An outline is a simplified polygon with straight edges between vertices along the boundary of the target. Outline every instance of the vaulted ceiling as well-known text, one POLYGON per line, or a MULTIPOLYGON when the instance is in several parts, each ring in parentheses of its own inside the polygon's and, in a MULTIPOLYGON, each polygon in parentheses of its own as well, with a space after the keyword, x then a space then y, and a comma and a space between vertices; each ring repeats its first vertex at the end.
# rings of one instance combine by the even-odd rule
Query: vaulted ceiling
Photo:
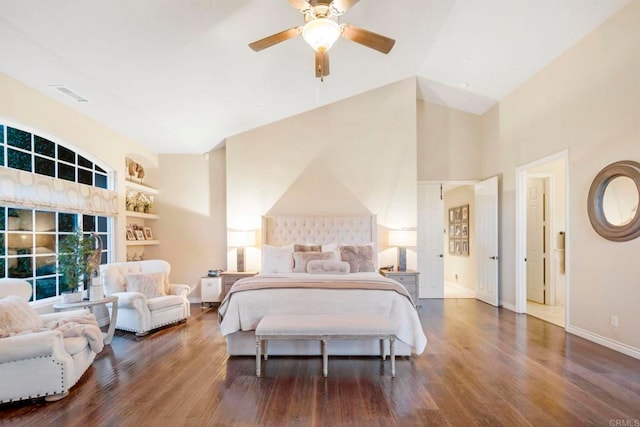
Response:
POLYGON ((323 82, 315 78, 313 51, 300 36, 257 53, 247 47, 250 42, 303 23, 303 16, 286 0, 0 0, 0 71, 160 153, 203 153, 221 144, 227 137, 416 75, 418 98, 477 114, 481 114, 597 26, 630 0, 360 0, 340 20, 391 37, 397 42, 388 56, 342 38, 330 49, 331 73, 323 82), (90 101, 78 102, 53 87, 62 85, 90 101))

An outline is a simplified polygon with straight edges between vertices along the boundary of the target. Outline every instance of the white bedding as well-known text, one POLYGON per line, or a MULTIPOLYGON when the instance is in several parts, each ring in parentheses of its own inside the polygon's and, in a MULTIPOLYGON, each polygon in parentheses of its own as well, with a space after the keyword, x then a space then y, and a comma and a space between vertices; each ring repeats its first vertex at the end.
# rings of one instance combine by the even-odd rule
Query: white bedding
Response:
MULTIPOLYGON (((408 345, 414 353, 419 354, 423 352, 427 342, 415 308, 410 298, 392 290, 300 288, 276 288, 274 289, 262 289, 230 293, 221 305, 219 314, 221 319, 220 328, 223 335, 227 336, 239 331, 253 331, 263 316, 270 314, 372 314, 388 316, 392 323, 397 329, 397 339, 408 345)), ((275 279, 283 281, 340 282, 345 281, 389 283, 400 286, 395 282, 376 273, 354 273, 345 275, 325 274, 288 273, 286 274, 261 274, 255 277, 238 281, 235 286, 250 280, 265 280, 271 282, 275 279)))

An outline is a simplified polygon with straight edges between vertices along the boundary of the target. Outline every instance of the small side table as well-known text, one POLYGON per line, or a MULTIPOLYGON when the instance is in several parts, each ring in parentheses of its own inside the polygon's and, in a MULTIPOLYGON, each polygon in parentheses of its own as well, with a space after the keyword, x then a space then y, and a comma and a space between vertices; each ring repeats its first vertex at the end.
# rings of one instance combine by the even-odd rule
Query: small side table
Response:
POLYGON ((56 312, 84 308, 89 308, 93 314, 93 307, 100 305, 104 305, 106 309, 106 304, 112 304, 111 315, 108 330, 103 336, 104 344, 110 345, 115 331, 117 317, 118 303, 117 305, 118 297, 112 296, 97 300, 84 300, 72 303, 57 303, 53 305, 54 311, 56 312))
POLYGON ((226 271, 221 273, 223 290, 222 291, 221 300, 223 300, 235 282, 243 278, 255 276, 259 272, 254 271, 244 272, 226 271))
POLYGON ((386 277, 394 280, 400 283, 406 288, 414 302, 415 307, 419 307, 419 282, 418 277, 420 273, 416 271, 411 270, 403 271, 390 271, 386 269, 380 269, 380 274, 386 277))

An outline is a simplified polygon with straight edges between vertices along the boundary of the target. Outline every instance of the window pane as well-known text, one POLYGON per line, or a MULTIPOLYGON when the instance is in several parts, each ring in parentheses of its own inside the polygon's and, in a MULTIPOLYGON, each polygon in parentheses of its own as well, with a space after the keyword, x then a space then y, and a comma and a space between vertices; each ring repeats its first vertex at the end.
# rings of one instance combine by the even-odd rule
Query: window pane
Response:
POLYGON ((0 233, 0 256, 4 256, 5 254, 5 233, 0 233))
POLYGON ((30 254, 33 247, 33 234, 29 233, 8 233, 8 249, 10 255, 21 255, 30 254))
POLYGON ((57 295, 56 288, 56 277, 49 277, 51 278, 39 279, 36 280, 36 299, 42 299, 55 296, 57 295))
POLYGON ((95 216, 83 215, 83 226, 82 230, 85 232, 91 232, 95 231, 95 216))
POLYGON ((7 143, 10 145, 31 151, 31 134, 27 132, 9 127, 7 127, 7 143))
POLYGON ((9 208, 9 230, 33 231, 32 225, 33 211, 31 210, 21 209, 9 208))
POLYGON ((99 216, 98 218, 97 216, 98 222, 98 231, 101 232, 107 232, 108 230, 108 218, 99 216))
POLYGON ((5 270, 5 258, 0 258, 0 278, 4 278, 6 277, 5 270))
POLYGON ((36 259, 36 276, 42 276, 53 275, 57 273, 56 266, 56 256, 36 256, 35 261, 36 259))
POLYGON ((53 212, 40 211, 36 211, 36 230, 34 231, 41 232, 55 232, 55 213, 53 212))
POLYGON ((4 126, 2 125, 0 125, 0 143, 4 143, 4 126))
POLYGON ((60 213, 58 215, 58 232, 73 232, 76 227, 76 214, 60 213))
POLYGON ((22 170, 30 172, 32 171, 32 158, 31 154, 11 149, 8 149, 8 167, 22 170))
POLYGON ((55 161, 51 160, 37 156, 35 156, 35 173, 52 177, 55 177, 55 161))
POLYGON ((5 224, 6 226, 5 220, 6 210, 4 207, 0 207, 0 230, 5 230, 5 224))
POLYGON ((54 254, 56 249, 55 244, 55 233, 39 234, 41 233, 35 235, 36 247, 35 249, 36 253, 41 255, 46 254, 54 254))
POLYGON ((99 172, 106 173, 106 171, 97 165, 95 165, 95 170, 99 172))
POLYGON ((101 254, 101 259, 100 263, 103 264, 107 264, 108 262, 108 257, 107 252, 104 252, 104 250, 101 254))
POLYGON ((47 156, 51 158, 55 158, 55 143, 43 138, 38 136, 34 136, 34 151, 39 154, 47 156))
POLYGON ((62 163, 58 163, 58 178, 74 182, 76 181, 75 172, 75 167, 67 165, 62 163))
POLYGON ((107 187, 107 177, 104 175, 103 175, 96 173, 95 176, 95 182, 94 186, 97 187, 106 189, 107 187))
POLYGON ((102 241, 102 244, 103 250, 107 250, 108 248, 108 235, 106 234, 99 234, 100 237, 102 241))
POLYGON ((4 166, 5 164, 5 156, 4 145, 0 145, 0 166, 4 166))
POLYGON ((81 166, 91 169, 93 169, 93 163, 87 159, 79 155, 78 156, 78 165, 81 166))
POLYGON ((25 278, 33 276, 33 256, 22 256, 15 258, 8 258, 9 264, 9 277, 14 278, 25 278))
POLYGON ((60 145, 58 145, 58 160, 60 160, 71 163, 75 165, 76 161, 75 156, 75 152, 60 145))
POLYGON ((78 168, 78 182, 83 184, 92 185, 93 183, 93 172, 84 169, 78 168))

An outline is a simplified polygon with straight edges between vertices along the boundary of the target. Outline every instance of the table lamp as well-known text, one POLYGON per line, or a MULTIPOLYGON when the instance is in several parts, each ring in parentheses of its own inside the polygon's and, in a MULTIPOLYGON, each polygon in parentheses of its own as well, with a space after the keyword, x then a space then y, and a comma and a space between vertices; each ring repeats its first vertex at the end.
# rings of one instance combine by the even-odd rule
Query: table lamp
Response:
POLYGON ((415 247, 416 243, 417 235, 415 230, 389 230, 388 237, 388 245, 398 247, 398 271, 406 271, 406 247, 415 247))
POLYGON ((236 269, 239 273, 245 271, 244 252, 245 247, 252 247, 256 245, 256 231, 228 231, 227 240, 227 245, 232 248, 236 248, 237 252, 237 265, 236 269))

